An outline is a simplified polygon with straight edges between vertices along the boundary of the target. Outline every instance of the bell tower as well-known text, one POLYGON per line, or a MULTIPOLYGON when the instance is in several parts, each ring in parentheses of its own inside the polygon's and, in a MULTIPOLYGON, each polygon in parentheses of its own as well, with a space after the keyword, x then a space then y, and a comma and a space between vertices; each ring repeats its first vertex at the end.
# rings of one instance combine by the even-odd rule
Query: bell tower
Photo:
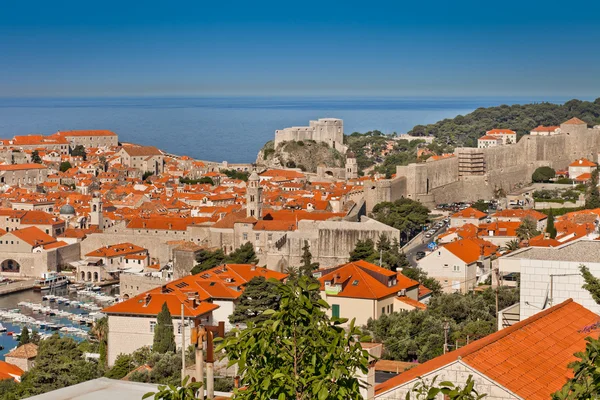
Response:
POLYGON ((247 217, 253 217, 259 220, 262 216, 262 189, 260 186, 260 180, 258 174, 254 170, 249 177, 247 184, 246 203, 247 217))
POLYGON ((91 208, 90 217, 90 225, 96 225, 102 231, 104 227, 104 222, 102 208, 102 203, 101 199, 98 195, 94 195, 92 199, 90 204, 91 208))

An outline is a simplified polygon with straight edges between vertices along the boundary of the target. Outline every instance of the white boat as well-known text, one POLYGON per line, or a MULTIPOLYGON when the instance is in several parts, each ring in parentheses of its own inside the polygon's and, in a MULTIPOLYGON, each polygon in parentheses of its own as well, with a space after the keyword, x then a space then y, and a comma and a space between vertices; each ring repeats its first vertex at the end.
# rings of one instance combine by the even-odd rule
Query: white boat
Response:
POLYGON ((6 332, 7 330, 6 326, 5 328, 0 322, 0 332, 6 332))
POLYGON ((36 281, 33 289, 38 291, 43 290, 41 291, 47 290, 54 289, 66 286, 68 283, 68 279, 66 276, 53 272, 51 272, 42 274, 42 279, 36 281))

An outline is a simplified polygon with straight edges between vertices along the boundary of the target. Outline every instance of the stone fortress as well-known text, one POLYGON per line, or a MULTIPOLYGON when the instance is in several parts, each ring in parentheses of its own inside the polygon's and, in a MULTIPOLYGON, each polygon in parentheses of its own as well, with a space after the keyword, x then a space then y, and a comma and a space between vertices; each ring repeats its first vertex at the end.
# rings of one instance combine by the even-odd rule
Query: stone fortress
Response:
POLYGON ((537 167, 549 166, 555 169, 565 169, 573 160, 585 157, 592 160, 596 160, 600 151, 600 125, 589 129, 586 123, 576 118, 572 118, 560 125, 560 134, 545 136, 525 135, 515 144, 485 148, 456 148, 454 156, 435 161, 398 166, 394 179, 364 182, 364 190, 367 212, 371 211, 376 204, 383 201, 393 201, 403 197, 418 201, 431 208, 437 204, 461 201, 475 201, 479 199, 490 199, 502 193, 508 193, 519 185, 531 182, 531 176, 537 167))
POLYGON ((284 128, 284 129, 275 131, 275 147, 284 142, 289 141, 304 141, 311 140, 328 144, 332 148, 337 149, 340 153, 345 154, 348 148, 344 144, 344 139, 343 120, 332 118, 323 118, 316 121, 310 121, 309 126, 284 128))

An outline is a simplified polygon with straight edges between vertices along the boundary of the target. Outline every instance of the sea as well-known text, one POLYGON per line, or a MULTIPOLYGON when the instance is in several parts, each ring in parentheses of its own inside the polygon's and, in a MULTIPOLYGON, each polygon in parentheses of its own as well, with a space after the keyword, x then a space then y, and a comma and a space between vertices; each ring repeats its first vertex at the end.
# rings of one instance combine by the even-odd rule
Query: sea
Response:
POLYGON ((88 129, 108 129, 117 133, 121 141, 155 146, 172 154, 186 155, 196 159, 237 163, 254 162, 261 147, 268 141, 273 139, 275 130, 287 127, 308 125, 308 121, 320 118, 340 118, 344 120, 344 130, 346 134, 376 130, 386 133, 406 133, 416 125, 432 123, 444 119, 467 114, 478 108, 509 104, 525 104, 544 101, 562 103, 570 99, 555 97, 438 97, 434 98, 422 97, 121 97, 105 98, 0 98, 0 138, 11 138, 15 135, 36 134, 51 134, 57 131, 88 129))

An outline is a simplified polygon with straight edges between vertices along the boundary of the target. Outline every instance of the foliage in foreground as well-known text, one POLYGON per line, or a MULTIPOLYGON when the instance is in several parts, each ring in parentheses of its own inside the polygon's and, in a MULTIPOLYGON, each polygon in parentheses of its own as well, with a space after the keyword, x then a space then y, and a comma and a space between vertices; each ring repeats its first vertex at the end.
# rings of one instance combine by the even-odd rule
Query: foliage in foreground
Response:
POLYGON ((228 255, 225 254, 221 248, 213 251, 207 250, 199 250, 196 260, 198 264, 195 265, 191 271, 192 275, 208 270, 224 263, 239 264, 256 264, 258 261, 254 248, 250 242, 247 242, 235 250, 228 255))
POLYGON ((440 382, 440 384, 436 385, 437 376, 434 377, 430 383, 428 383, 422 379, 417 382, 412 389, 406 396, 406 400, 411 400, 413 397, 417 400, 436 400, 441 393, 446 398, 452 400, 478 400, 484 398, 487 394, 479 394, 475 388, 475 383, 472 375, 469 375, 464 388, 462 388, 448 381, 440 382))
POLYGON ((236 330, 219 345, 217 351, 224 350, 229 360, 229 366, 237 364, 241 377, 241 385, 245 390, 234 390, 234 399, 349 399, 361 399, 359 382, 355 375, 357 371, 367 372, 368 360, 368 353, 362 349, 355 337, 360 337, 360 330, 351 322, 347 331, 341 326, 347 320, 327 317, 326 311, 329 307, 323 299, 315 300, 312 292, 319 291, 319 284, 310 283, 309 277, 301 277, 292 284, 278 285, 281 298, 279 311, 270 310, 264 311, 268 319, 257 325, 250 323, 245 330, 236 330))

